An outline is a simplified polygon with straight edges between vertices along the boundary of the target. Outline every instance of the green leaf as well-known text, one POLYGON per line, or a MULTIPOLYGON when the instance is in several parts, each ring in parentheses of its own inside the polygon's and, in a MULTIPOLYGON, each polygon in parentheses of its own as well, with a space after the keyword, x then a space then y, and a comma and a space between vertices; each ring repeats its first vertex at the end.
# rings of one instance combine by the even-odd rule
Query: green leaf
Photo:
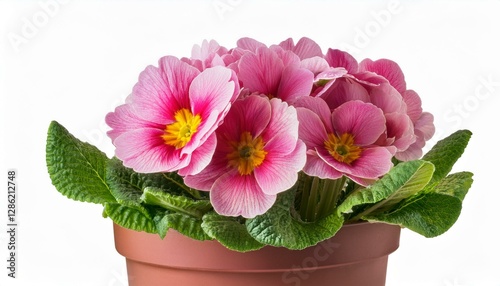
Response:
POLYGON ((264 214, 248 220, 247 219, 246 224, 249 234, 261 243, 278 247, 285 247, 291 249, 303 249, 315 245, 319 242, 331 237, 340 229, 343 224, 343 217, 335 213, 328 216, 315 222, 304 222, 297 218, 299 215, 292 215, 295 195, 296 191, 295 187, 285 192, 279 194, 277 200, 271 209, 264 214))
POLYGON ((108 160, 107 156, 93 145, 80 141, 72 135, 61 125, 57 121, 52 121, 48 130, 46 145, 46 162, 49 174, 53 184, 60 193, 71 199, 78 201, 96 203, 100 204, 117 202, 113 197, 105 180, 106 176, 106 167, 108 160))
POLYGON ((473 174, 470 172, 460 172, 458 173, 452 174, 441 180, 432 191, 438 193, 445 194, 459 198, 462 202, 473 182, 472 178, 473 174))
POLYGON ((144 231, 150 233, 157 233, 155 222, 150 218, 145 215, 140 211, 134 208, 129 207, 121 205, 117 203, 106 203, 105 206, 104 211, 108 217, 112 219, 115 223, 125 228, 126 228, 138 231, 144 231))
POLYGON ((456 221, 460 214, 462 205, 459 198, 445 194, 435 193, 418 194, 414 197, 405 201, 400 208, 392 212, 366 216, 361 218, 370 221, 376 221, 400 225, 418 233, 426 237, 435 237, 447 231, 456 221))
POLYGON ((203 218, 202 228, 209 236, 217 240, 228 249, 243 252, 257 250, 265 246, 256 240, 249 234, 245 224, 241 222, 236 218, 222 216, 214 212, 206 213, 203 218))
POLYGON ((194 200, 190 198, 182 196, 177 196, 166 192, 159 188, 153 187, 146 187, 141 197, 141 199, 145 204, 159 206, 169 210, 191 216, 196 218, 201 219, 205 213, 212 209, 212 207, 209 200, 194 200))
POLYGON ((162 176, 157 174, 152 175, 146 174, 140 174, 135 172, 131 169, 124 167, 121 161, 117 158, 113 158, 108 162, 106 180, 110 188, 111 193, 119 204, 136 209, 142 212, 146 217, 151 218, 149 213, 141 204, 141 196, 143 187, 157 181, 161 184, 162 176), (151 179, 154 175, 156 180, 151 179))
POLYGON ((163 211, 163 214, 159 213, 153 219, 155 223, 158 233, 163 240, 168 230, 171 228, 186 236, 190 237, 197 240, 209 240, 212 238, 207 235, 201 227, 202 221, 201 219, 195 218, 185 214, 179 213, 171 213, 168 211, 163 211))
POLYGON ((456 161, 460 158, 464 151, 472 134, 469 130, 460 130, 437 142, 435 146, 427 153, 423 156, 422 160, 428 161, 434 164, 436 169, 430 184, 437 183, 447 175, 451 170, 456 161))
POLYGON ((383 177, 372 185, 354 192, 346 198, 342 204, 338 208, 338 213, 346 213, 352 211, 354 206, 366 204, 374 204, 360 210, 360 213, 354 217, 358 218, 373 212, 381 212, 389 209, 396 205, 403 200, 422 190, 427 184, 431 178, 435 167, 429 162, 418 160, 401 163, 394 167, 383 177))

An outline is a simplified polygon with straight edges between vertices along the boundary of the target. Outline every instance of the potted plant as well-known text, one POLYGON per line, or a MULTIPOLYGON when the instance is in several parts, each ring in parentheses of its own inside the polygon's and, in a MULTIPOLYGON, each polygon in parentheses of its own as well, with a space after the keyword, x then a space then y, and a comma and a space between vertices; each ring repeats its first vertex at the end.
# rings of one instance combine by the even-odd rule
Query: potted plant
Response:
POLYGON ((47 167, 53 184, 59 192, 73 200, 103 204, 103 216, 113 219, 117 251, 126 256, 130 285, 160 285, 166 279, 176 285, 324 285, 384 285, 388 255, 398 247, 400 228, 405 227, 426 237, 435 237, 447 231, 458 218, 464 198, 472 183, 472 172, 462 172, 449 174, 466 147, 472 132, 462 129, 440 141, 424 155, 422 149, 434 133, 433 115, 422 110, 420 98, 416 92, 407 88, 403 73, 396 62, 386 59, 357 61, 346 52, 330 48, 324 55, 318 44, 305 37, 295 43, 291 38, 271 47, 250 38, 241 38, 233 49, 227 49, 212 41, 193 46, 191 58, 162 57, 157 66, 149 66, 143 71, 126 102, 107 115, 106 122, 111 128, 108 134, 116 148, 115 157, 109 158, 95 147, 76 138, 58 122, 53 121, 49 127, 46 150, 47 167))

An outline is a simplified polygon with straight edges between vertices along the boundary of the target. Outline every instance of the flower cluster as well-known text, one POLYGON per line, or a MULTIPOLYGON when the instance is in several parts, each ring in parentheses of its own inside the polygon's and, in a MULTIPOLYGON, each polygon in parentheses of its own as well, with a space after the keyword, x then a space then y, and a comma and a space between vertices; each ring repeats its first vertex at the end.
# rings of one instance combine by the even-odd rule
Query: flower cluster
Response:
POLYGON ((347 53, 333 48, 324 53, 316 42, 303 37, 295 44, 291 38, 271 47, 250 38, 241 38, 233 49, 228 49, 213 41, 194 46, 191 57, 181 59, 171 56, 160 58, 158 67, 149 66, 140 74, 139 79, 127 101, 106 117, 106 122, 112 129, 108 134, 116 148, 116 155, 124 165, 142 173, 176 172, 183 177, 186 185, 197 190, 210 192, 211 205, 221 215, 251 218, 264 213, 275 203, 278 194, 294 186, 300 174, 323 179, 336 179, 345 178, 361 186, 368 186, 392 169, 394 160, 408 161, 420 158, 424 144, 434 134, 433 115, 422 111, 420 98, 416 92, 407 88, 403 73, 397 63, 386 59, 357 61, 347 53))

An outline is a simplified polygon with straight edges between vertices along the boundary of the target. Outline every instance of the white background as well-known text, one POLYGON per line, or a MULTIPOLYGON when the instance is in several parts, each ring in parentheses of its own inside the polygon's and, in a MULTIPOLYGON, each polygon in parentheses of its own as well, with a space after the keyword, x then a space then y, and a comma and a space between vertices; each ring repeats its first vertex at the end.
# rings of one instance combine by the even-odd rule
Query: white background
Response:
MULTIPOLYGON (((498 137, 500 82, 500 1, 413 2, 396 0, 372 1, 266 1, 242 0, 172 1, 108 1, 104 2, 40 0, 36 1, 2 1, 0 5, 1 33, 0 71, 2 168, 5 183, 7 168, 18 170, 18 279, 6 278, 7 236, 4 230, 0 236, 0 285, 125 285, 125 261, 114 249, 111 220, 101 218, 101 206, 71 201, 59 194, 51 184, 45 165, 45 139, 50 120, 57 120, 78 138, 96 145, 112 157, 113 147, 105 134, 104 116, 125 99, 143 69, 165 55, 190 56, 191 46, 205 39, 216 39, 222 46, 233 47, 237 39, 244 36, 253 37, 269 45, 291 37, 296 41, 303 36, 313 38, 325 51, 330 47, 348 50, 359 60, 366 58, 390 58, 399 63, 405 73, 408 87, 416 90, 422 98, 424 109, 434 114, 437 131, 434 142, 457 129, 468 128, 474 133, 469 147, 453 171, 469 170, 475 173, 473 186, 464 202, 461 217, 451 230, 440 237, 428 239, 403 229, 400 249, 390 256, 387 282, 388 286, 408 286, 413 285, 438 286, 459 285, 500 286, 500 237, 498 230, 498 204, 500 200, 498 178, 498 137)), ((0 221, 6 225, 6 194, 0 196, 0 221)))

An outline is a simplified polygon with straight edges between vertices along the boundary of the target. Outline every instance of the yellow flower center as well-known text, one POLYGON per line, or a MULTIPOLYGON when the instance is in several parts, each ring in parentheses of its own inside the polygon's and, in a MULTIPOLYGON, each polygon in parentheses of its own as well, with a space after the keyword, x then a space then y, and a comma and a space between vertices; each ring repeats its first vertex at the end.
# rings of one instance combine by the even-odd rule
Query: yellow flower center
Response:
POLYGON ((264 149, 264 142, 260 136, 255 138, 248 132, 241 133, 240 142, 234 142, 231 144, 234 150, 234 151, 228 154, 227 157, 229 161, 229 165, 238 169, 239 173, 242 175, 248 175, 252 173, 255 168, 262 164, 265 158, 267 153, 264 149))
POLYGON ((338 161, 343 163, 350 164, 360 157, 362 152, 362 148, 358 146, 354 145, 354 139, 352 135, 347 133, 342 134, 339 139, 335 134, 330 133, 328 136, 328 140, 325 141, 325 147, 329 152, 331 156, 338 161))
POLYGON ((193 116, 189 109, 184 108, 177 111, 174 116, 176 122, 170 124, 165 127, 165 133, 161 136, 166 144, 173 146, 177 148, 182 148, 191 140, 192 136, 196 133, 199 126, 201 122, 201 116, 197 115, 193 116))

